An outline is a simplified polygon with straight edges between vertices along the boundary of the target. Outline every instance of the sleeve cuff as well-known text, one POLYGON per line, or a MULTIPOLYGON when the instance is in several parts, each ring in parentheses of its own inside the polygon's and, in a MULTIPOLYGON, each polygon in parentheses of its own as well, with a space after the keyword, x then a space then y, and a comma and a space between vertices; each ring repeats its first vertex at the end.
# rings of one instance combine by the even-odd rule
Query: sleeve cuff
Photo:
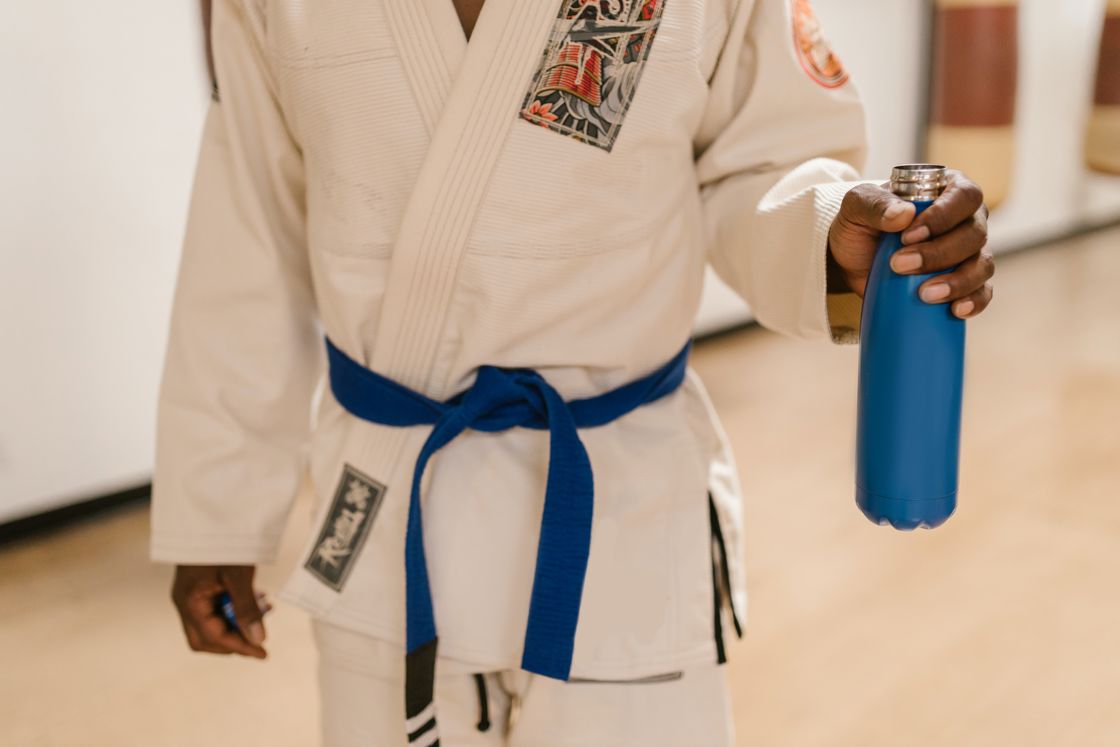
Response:
POLYGON ((856 293, 844 293, 840 294, 826 294, 826 314, 832 341, 837 344, 855 344, 859 342, 860 336, 860 324, 862 308, 862 300, 856 293))
MULTIPOLYGON (((828 293, 826 279, 820 289, 823 317, 833 343, 840 344, 858 344, 863 299, 855 293, 828 293)), ((839 182, 822 184, 815 186, 817 213, 815 244, 821 267, 825 265, 828 249, 829 232, 846 193, 863 181, 850 182, 839 182)), ((879 183, 872 180, 868 183, 879 183)))
POLYGON ((248 535, 207 536, 153 534, 150 544, 150 558, 152 562, 189 565, 256 565, 273 563, 277 558, 281 537, 264 537, 248 535))

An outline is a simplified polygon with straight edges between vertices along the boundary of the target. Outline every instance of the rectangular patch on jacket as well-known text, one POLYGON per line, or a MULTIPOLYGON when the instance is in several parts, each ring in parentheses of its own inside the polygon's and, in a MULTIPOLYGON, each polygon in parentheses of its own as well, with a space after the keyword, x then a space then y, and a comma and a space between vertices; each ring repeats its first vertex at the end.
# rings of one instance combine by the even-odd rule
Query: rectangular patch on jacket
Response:
POLYGON ((635 93, 659 25, 666 0, 564 0, 520 113, 523 119, 575 138, 608 151, 612 149, 635 93))
POLYGON ((384 485, 346 464, 332 502, 313 550, 304 566, 306 570, 335 590, 341 590, 370 529, 383 500, 386 489, 384 485))

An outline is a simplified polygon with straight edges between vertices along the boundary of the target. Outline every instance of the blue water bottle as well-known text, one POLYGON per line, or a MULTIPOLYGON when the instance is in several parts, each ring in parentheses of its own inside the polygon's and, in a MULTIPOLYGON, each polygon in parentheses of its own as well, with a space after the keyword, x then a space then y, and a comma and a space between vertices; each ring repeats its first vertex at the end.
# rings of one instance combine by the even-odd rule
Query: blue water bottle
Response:
MULTIPOLYGON (((952 315, 949 304, 927 304, 918 297, 918 287, 935 274, 899 275, 890 270, 889 259, 901 246, 900 233, 883 235, 870 273, 863 302, 858 397, 856 488, 858 506, 871 521, 900 529, 933 528, 945 522, 955 509, 958 485, 959 441, 966 323, 952 315)), ((946 169, 936 165, 907 165, 892 169, 891 190, 898 196, 914 202, 919 213, 931 204, 945 187, 946 169)))

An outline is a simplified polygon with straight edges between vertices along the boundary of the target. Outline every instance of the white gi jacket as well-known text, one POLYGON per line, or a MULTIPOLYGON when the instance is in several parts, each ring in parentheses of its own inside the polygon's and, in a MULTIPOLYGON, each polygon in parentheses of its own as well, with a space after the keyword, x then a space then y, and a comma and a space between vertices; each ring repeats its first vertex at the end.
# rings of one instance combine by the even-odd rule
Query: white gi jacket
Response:
MULTIPOLYGON (((345 413, 324 388, 313 420, 311 403, 323 373, 323 331, 354 360, 437 400, 468 388, 479 365, 535 368, 567 399, 591 396, 648 374, 674 355, 689 336, 709 260, 769 328, 807 338, 851 337, 859 301, 826 295, 826 233, 865 153, 864 115, 856 93, 820 35, 805 0, 487 0, 468 45, 450 0, 216 0, 212 32, 220 93, 207 118, 174 307, 159 410, 151 551, 158 562, 270 563, 308 461, 316 496, 316 531, 281 596, 336 624, 398 643, 404 636, 404 539, 410 477, 428 427, 390 428, 345 413)), ((637 678, 714 660, 712 554, 708 493, 712 493, 728 546, 731 601, 741 618, 745 610, 738 484, 725 439, 698 379, 692 374, 678 392, 602 427, 581 431, 595 475, 595 519, 571 675, 592 678, 637 678)), ((517 667, 523 641, 548 456, 548 433, 517 429, 495 434, 468 432, 435 456, 424 481, 425 533, 441 655, 489 670, 517 667)))

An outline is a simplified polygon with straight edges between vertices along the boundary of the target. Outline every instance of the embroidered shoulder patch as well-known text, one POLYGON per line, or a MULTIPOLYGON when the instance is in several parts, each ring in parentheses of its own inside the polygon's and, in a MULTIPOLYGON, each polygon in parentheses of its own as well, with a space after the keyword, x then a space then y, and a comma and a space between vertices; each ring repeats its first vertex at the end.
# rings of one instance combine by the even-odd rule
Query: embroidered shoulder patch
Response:
POLYGON ((338 487, 312 552, 304 566, 306 570, 337 591, 343 586, 384 498, 385 486, 360 472, 349 465, 345 465, 338 487))
POLYGON ((819 21, 809 0, 793 0, 793 20, 795 48, 802 66, 812 79, 826 88, 838 88, 848 81, 848 73, 825 38, 819 21))
POLYGON ((563 0, 560 11, 520 112, 523 119, 606 150, 612 149, 635 93, 659 25, 666 0, 563 0))

